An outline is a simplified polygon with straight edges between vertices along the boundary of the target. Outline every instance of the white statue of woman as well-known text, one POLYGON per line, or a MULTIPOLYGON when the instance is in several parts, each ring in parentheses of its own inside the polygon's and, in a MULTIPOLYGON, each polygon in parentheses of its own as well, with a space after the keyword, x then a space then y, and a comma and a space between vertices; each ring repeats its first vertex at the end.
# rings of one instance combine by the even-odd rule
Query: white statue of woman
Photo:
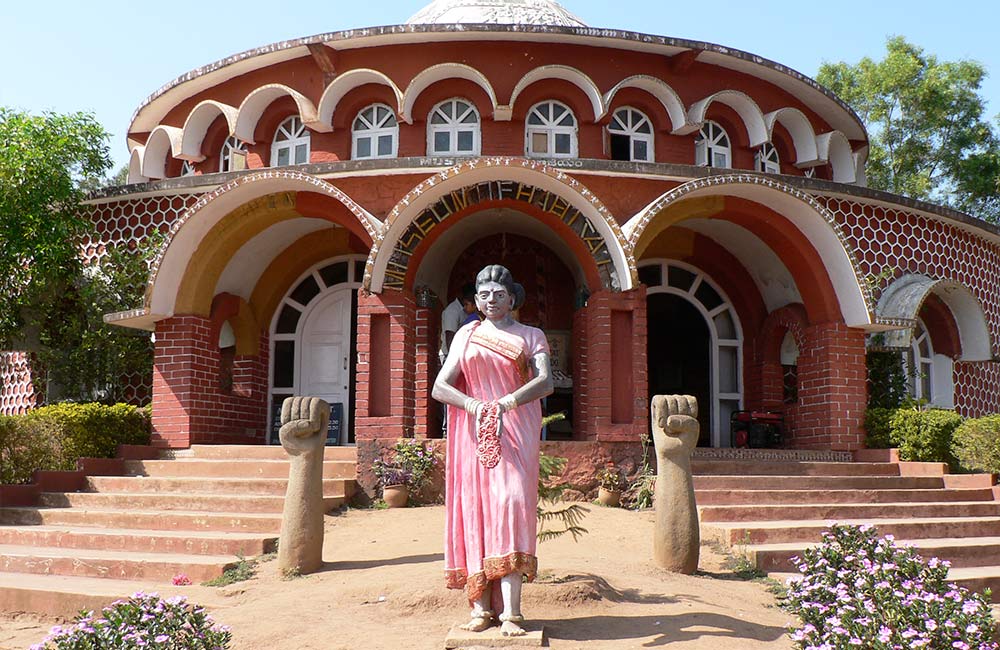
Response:
POLYGON ((549 348, 543 331, 519 323, 512 316, 516 287, 508 269, 494 264, 483 269, 476 278, 476 304, 486 320, 467 324, 458 331, 433 388, 432 397, 448 405, 448 442, 446 472, 446 515, 445 548, 446 580, 448 588, 464 588, 472 608, 471 620, 461 628, 479 633, 499 620, 503 636, 524 636, 522 611, 520 607, 522 579, 533 580, 537 572, 536 541, 541 405, 540 400, 554 390, 549 368, 549 348))

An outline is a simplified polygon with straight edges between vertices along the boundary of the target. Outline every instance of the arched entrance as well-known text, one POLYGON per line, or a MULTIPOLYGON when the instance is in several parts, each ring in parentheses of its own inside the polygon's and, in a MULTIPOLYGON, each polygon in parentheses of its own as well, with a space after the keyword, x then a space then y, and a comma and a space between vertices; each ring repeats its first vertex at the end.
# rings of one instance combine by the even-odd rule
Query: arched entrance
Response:
POLYGON ((327 438, 328 445, 353 444, 354 393, 357 352, 355 324, 357 317, 357 293, 363 274, 364 258, 360 256, 346 256, 325 261, 313 267, 296 281, 277 309, 271 325, 270 420, 269 442, 276 444, 281 405, 285 398, 294 395, 316 396, 326 400, 332 408, 327 438))
POLYGON ((738 316, 729 299, 719 286, 696 267, 674 260, 652 260, 640 263, 639 278, 647 287, 647 357, 649 397, 656 394, 691 394, 698 398, 701 427, 700 446, 728 446, 728 424, 731 413, 741 408, 743 396, 742 375, 742 356, 743 335, 738 316))

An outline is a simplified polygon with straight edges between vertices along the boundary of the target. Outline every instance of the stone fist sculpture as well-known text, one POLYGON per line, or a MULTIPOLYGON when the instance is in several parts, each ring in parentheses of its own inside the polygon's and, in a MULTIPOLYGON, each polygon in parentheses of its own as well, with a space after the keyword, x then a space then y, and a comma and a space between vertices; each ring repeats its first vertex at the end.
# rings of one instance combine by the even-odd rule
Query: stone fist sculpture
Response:
POLYGON ((657 476, 654 501, 655 515, 654 544, 654 558, 658 565, 668 570, 688 574, 694 573, 698 567, 700 539, 699 526, 690 463, 690 456, 697 444, 700 426, 697 417, 697 399, 686 395, 659 395, 653 397, 651 405, 651 419, 653 440, 657 458, 657 476))
POLYGON ((278 569, 284 574, 313 572, 322 566, 323 528, 324 513, 322 480, 324 451, 331 407, 324 400, 314 397, 291 397, 283 400, 279 436, 283 447, 290 457, 289 476, 284 504, 278 552, 278 569))

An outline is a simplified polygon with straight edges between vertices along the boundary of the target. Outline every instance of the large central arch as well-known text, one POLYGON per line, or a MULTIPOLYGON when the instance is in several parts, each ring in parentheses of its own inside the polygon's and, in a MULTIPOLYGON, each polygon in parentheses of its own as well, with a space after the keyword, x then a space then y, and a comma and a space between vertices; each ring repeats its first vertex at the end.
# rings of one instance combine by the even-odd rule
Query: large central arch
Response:
POLYGON ((570 247, 587 273, 590 289, 630 290, 637 284, 635 263, 621 230, 611 214, 587 188, 562 172, 534 161, 516 158, 485 158, 468 161, 437 174, 418 185, 392 209, 386 220, 381 236, 372 249, 366 267, 364 286, 373 293, 381 293, 384 288, 412 289, 416 264, 435 239, 462 216, 494 207, 514 207, 548 224, 570 247))

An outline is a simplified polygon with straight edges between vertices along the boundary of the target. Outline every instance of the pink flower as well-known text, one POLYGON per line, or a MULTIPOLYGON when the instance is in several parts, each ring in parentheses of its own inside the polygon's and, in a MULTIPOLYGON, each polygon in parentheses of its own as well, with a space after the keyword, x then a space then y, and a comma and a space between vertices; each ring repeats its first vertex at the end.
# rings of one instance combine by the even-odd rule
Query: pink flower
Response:
POLYGON ((181 573, 176 575, 172 577, 172 584, 176 586, 184 586, 192 584, 191 580, 185 574, 181 573))

